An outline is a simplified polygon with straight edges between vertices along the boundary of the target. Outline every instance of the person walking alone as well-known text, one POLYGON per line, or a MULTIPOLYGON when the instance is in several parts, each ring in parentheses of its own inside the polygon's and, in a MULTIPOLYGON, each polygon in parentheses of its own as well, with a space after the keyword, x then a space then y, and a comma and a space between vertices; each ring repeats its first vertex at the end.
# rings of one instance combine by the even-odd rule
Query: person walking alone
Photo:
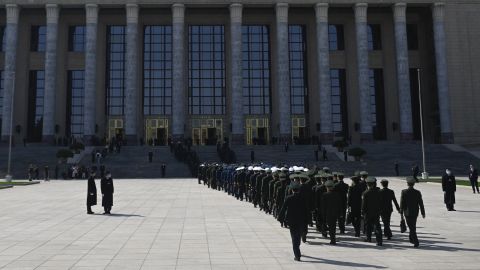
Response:
POLYGON ((421 192, 413 188, 416 182, 413 177, 407 177, 407 181, 408 189, 404 189, 401 194, 400 205, 400 211, 401 215, 405 216, 406 222, 409 229, 409 237, 410 243, 414 244, 415 248, 419 247, 419 242, 416 231, 416 224, 419 212, 419 208, 423 218, 425 218, 425 211, 421 192))
POLYGON ((442 177, 442 189, 444 193, 444 202, 448 211, 456 211, 454 208, 455 201, 456 183, 455 177, 451 171, 451 170, 447 168, 445 173, 442 177))
POLYGON ((476 192, 480 194, 478 183, 478 173, 477 169, 475 169, 473 165, 470 165, 469 175, 469 179, 472 187, 473 192, 475 195, 475 189, 476 191, 476 192))

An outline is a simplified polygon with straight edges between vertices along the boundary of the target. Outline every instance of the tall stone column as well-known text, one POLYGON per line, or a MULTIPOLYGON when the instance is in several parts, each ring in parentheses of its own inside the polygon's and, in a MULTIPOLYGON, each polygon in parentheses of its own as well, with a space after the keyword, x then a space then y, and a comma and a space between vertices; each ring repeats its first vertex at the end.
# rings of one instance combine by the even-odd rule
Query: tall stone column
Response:
POLYGON ((138 100, 138 26, 138 22, 139 8, 137 4, 126 4, 126 11, 127 22, 126 33, 126 69, 125 114, 125 132, 126 138, 129 144, 137 144, 137 134, 138 106, 137 108, 138 100))
POLYGON ((328 10, 329 6, 328 3, 319 3, 315 5, 316 22, 317 64, 318 92, 320 101, 319 107, 320 113, 320 137, 322 142, 330 142, 333 138, 331 102, 330 70, 330 64, 329 60, 330 54, 328 36, 328 10))
POLYGON ((173 65, 172 99, 174 106, 172 106, 172 136, 176 139, 180 139, 184 137, 185 128, 186 110, 185 101, 186 97, 185 92, 185 51, 184 47, 185 43, 184 37, 185 33, 185 23, 184 21, 185 5, 177 3, 172 5, 172 18, 173 50, 172 55, 174 60, 173 65))
POLYGON ((241 144, 245 143, 244 132, 243 97, 242 70, 242 11, 243 7, 242 4, 236 3, 230 5, 230 35, 231 75, 231 113, 230 111, 232 128, 231 139, 232 144, 241 144))
POLYGON ((12 108, 12 100, 14 99, 15 85, 16 58, 18 34, 18 26, 20 7, 15 4, 6 4, 6 19, 5 44, 4 78, 2 117, 2 141, 7 142, 11 131, 10 127, 10 123, 13 117, 11 112, 12 108))
POLYGON ((98 4, 86 4, 86 45, 85 56, 84 101, 84 132, 85 142, 90 145, 91 139, 95 136, 96 114, 96 83, 97 61, 96 63, 97 55, 97 38, 98 16, 98 4))
POLYGON ((280 122, 280 141, 291 141, 291 122, 290 97, 290 83, 289 62, 288 17, 289 5, 286 3, 277 3, 276 6, 276 80, 277 84, 279 120, 280 122))
POLYGON ((56 104, 55 100, 56 94, 57 60, 57 44, 58 28, 59 8, 57 4, 47 4, 46 7, 47 22, 46 39, 45 64, 45 82, 44 105, 43 118, 42 141, 46 143, 53 143, 55 135, 55 108, 56 104))
POLYGON ((406 26, 406 3, 397 3, 393 5, 395 36, 396 60, 397 86, 398 90, 399 102, 400 124, 400 135, 402 140, 413 140, 412 114, 409 69, 408 48, 406 26))
POLYGON ((367 30, 367 9, 368 5, 365 3, 358 3, 354 6, 356 30, 357 52, 357 74, 360 109, 360 137, 361 141, 369 141, 373 140, 372 132, 370 92, 369 79, 368 49, 367 30))
POLYGON ((450 113, 448 75, 446 53, 445 31, 444 24, 444 3, 434 3, 432 7, 434 40, 435 53, 437 82, 437 87, 439 103, 441 137, 442 143, 453 143, 453 136, 450 119, 450 113))

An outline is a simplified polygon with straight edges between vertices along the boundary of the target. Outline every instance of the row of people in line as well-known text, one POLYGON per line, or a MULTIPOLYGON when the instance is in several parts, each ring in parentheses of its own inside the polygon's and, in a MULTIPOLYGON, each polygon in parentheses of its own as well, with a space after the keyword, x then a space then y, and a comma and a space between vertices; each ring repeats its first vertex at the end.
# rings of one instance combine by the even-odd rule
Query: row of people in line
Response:
POLYGON ((307 242, 308 226, 313 227, 325 237, 329 236, 331 245, 336 245, 337 224, 341 234, 345 234, 345 225, 351 223, 353 228, 355 237, 359 237, 362 231, 366 236, 364 241, 371 242, 374 232, 377 245, 382 246, 384 234, 387 239, 391 239, 390 221, 393 210, 392 203, 405 221, 409 228, 409 234, 410 242, 416 247, 420 246, 416 231, 416 221, 420 211, 425 218, 425 211, 420 191, 414 189, 415 179, 408 177, 408 189, 403 190, 400 205, 397 202, 394 191, 388 188, 388 180, 381 180, 382 189, 377 187, 377 178, 367 176, 368 172, 356 172, 351 178, 352 182, 350 186, 344 182, 344 174, 340 172, 331 172, 329 168, 306 168, 299 166, 283 167, 248 166, 213 164, 201 164, 198 170, 198 184, 202 183, 213 189, 222 190, 240 200, 246 200, 263 211, 274 216, 280 222, 282 227, 288 227, 291 234, 295 260, 300 260, 300 241, 307 242), (383 235, 381 226, 380 218, 384 226, 383 235))

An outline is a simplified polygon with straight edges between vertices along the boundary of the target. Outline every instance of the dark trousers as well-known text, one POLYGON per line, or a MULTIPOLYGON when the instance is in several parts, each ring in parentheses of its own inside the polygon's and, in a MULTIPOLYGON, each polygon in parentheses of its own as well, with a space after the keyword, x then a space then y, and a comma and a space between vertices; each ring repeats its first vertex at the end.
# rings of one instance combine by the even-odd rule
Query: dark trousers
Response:
POLYGON ((111 208, 113 207, 109 206, 104 206, 104 212, 108 214, 110 214, 111 208))
POLYGON ((87 205, 87 213, 92 213, 93 212, 91 208, 91 205, 87 205))
POLYGON ((336 243, 336 219, 332 219, 334 220, 327 220, 327 224, 330 238, 331 243, 336 243))
POLYGON ((391 216, 392 212, 386 212, 388 213, 383 213, 382 212, 381 217, 384 227, 384 234, 387 238, 391 238, 392 236, 392 232, 390 226, 391 216))
POLYGON ((370 241, 372 234, 372 232, 375 231, 376 240, 377 244, 382 244, 382 240, 383 240, 382 236, 382 232, 380 222, 379 217, 373 217, 375 218, 370 218, 366 219, 366 236, 370 241))
POLYGON ((410 243, 415 244, 413 245, 418 245, 419 243, 416 232, 416 227, 417 217, 405 217, 407 225, 409 229, 409 237, 410 243))
POLYGON ((325 230, 325 223, 324 218, 318 210, 316 211, 315 212, 315 220, 316 230, 324 235, 326 233, 325 230))
POLYGON ((345 231, 345 223, 346 213, 346 209, 341 209, 341 211, 340 215, 338 219, 338 226, 341 233, 344 233, 345 231))
POLYGON ((304 225, 297 224, 295 225, 291 225, 289 226, 292 242, 293 249, 294 255, 296 258, 300 258, 301 256, 300 245, 303 232, 304 228, 304 225))
POLYGON ((354 214, 353 212, 351 213, 352 217, 352 224, 354 228, 355 232, 355 236, 358 237, 360 236, 361 220, 361 215, 357 214, 354 214))
POLYGON ((475 193, 475 188, 476 190, 476 192, 479 193, 480 193, 478 183, 478 179, 470 179, 470 182, 472 187, 473 193, 475 193))

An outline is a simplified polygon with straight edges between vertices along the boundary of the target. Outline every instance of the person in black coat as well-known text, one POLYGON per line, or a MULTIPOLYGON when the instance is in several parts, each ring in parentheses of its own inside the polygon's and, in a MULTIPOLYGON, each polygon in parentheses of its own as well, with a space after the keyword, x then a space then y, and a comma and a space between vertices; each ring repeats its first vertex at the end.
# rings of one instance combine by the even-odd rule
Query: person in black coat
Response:
POLYGON ((455 202, 456 182, 455 177, 452 173, 450 169, 446 169, 446 173, 442 176, 442 189, 444 193, 444 202, 448 211, 455 211, 454 206, 455 202))
POLYGON ((478 183, 478 173, 477 169, 475 169, 473 165, 470 165, 469 175, 469 179, 472 187, 473 192, 475 195, 475 190, 476 188, 476 192, 480 194, 478 183))
POLYGON ((102 201, 102 205, 104 208, 104 214, 111 214, 110 212, 113 205, 113 199, 114 189, 113 180, 109 171, 107 171, 105 177, 101 179, 101 183, 102 201))
POLYGON ((334 191, 340 194, 340 204, 338 220, 338 226, 341 234, 345 234, 345 224, 347 205, 347 197, 349 186, 343 181, 344 179, 344 174, 340 172, 337 173, 338 177, 338 181, 334 186, 334 191))
POLYGON ((360 183, 360 179, 358 172, 353 176, 351 177, 352 183, 349 188, 348 195, 348 206, 350 210, 350 214, 352 218, 352 224, 354 228, 355 232, 355 237, 360 237, 361 219, 361 213, 362 195, 364 190, 360 183))
POLYGON ((334 184, 332 180, 325 181, 325 185, 328 191, 322 194, 322 200, 321 204, 322 208, 322 213, 329 232, 330 238, 330 245, 336 245, 336 222, 340 215, 340 210, 342 206, 341 203, 341 198, 339 193, 334 190, 334 184))
POLYGON ((413 177, 417 183, 419 182, 418 177, 418 176, 420 173, 420 172, 419 168, 417 164, 414 164, 412 168, 412 171, 413 177))
POLYGON ((414 177, 407 177, 408 189, 404 189, 401 194, 400 205, 400 211, 405 217, 407 225, 409 229, 409 235, 410 243, 414 244, 414 248, 419 246, 419 241, 416 232, 416 224, 419 212, 419 208, 423 218, 425 218, 425 211, 421 193, 420 191, 414 189, 415 181, 414 177))
POLYGON ((367 177, 366 181, 368 188, 363 194, 362 207, 362 214, 365 220, 366 228, 366 242, 371 242, 372 231, 375 231, 376 241, 377 246, 382 246, 382 232, 379 217, 380 219, 381 203, 381 197, 379 189, 376 185, 376 178, 372 177, 367 177))
POLYGON ((97 191, 95 181, 95 171, 93 170, 91 170, 90 175, 88 179, 87 190, 87 214, 93 214, 95 213, 91 210, 91 206, 98 204, 97 203, 97 191))
POLYGON ((400 212, 399 204, 396 199, 394 191, 388 188, 389 183, 387 179, 382 179, 381 184, 383 188, 380 190, 381 198, 381 217, 384 227, 384 235, 389 241, 393 235, 391 231, 390 226, 391 215, 393 211, 392 202, 393 202, 398 212, 400 212))
POLYGON ((296 182, 292 182, 290 188, 293 193, 287 196, 279 214, 278 221, 281 223, 286 223, 289 227, 290 232, 292 241, 294 256, 296 261, 300 261, 301 255, 300 247, 301 239, 305 225, 308 221, 308 213, 306 208, 304 199, 300 195, 300 184, 296 182))

